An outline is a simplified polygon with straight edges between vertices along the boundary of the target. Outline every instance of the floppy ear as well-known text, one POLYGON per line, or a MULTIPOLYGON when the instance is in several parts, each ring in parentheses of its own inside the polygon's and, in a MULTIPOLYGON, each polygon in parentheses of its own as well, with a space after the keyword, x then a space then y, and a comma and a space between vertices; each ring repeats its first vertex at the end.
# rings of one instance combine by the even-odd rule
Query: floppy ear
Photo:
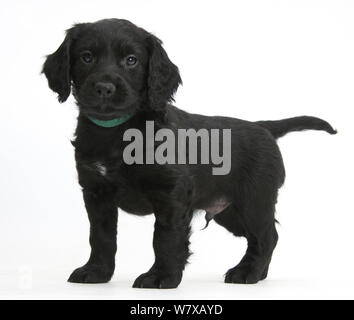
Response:
POLYGON ((70 63, 70 47, 71 41, 69 32, 68 32, 63 42, 57 50, 52 54, 48 55, 43 67, 42 73, 44 73, 47 78, 49 87, 55 92, 58 93, 58 99, 60 103, 66 101, 70 94, 71 90, 70 63))
POLYGON ((162 41, 152 35, 150 35, 147 40, 149 41, 150 55, 149 61, 147 85, 148 107, 150 110, 164 113, 167 103, 173 100, 173 96, 180 84, 182 83, 177 66, 172 63, 164 49, 162 47, 162 41))

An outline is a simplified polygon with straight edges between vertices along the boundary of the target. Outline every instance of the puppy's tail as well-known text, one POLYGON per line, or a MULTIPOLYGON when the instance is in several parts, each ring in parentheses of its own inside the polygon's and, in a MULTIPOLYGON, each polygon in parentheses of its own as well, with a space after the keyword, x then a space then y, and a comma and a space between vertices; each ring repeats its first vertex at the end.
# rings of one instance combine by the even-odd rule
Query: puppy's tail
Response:
POLYGON ((288 133, 293 131, 314 130, 320 130, 325 131, 331 134, 335 134, 338 132, 327 122, 319 118, 308 116, 298 116, 300 117, 289 118, 281 120, 269 121, 262 121, 254 122, 262 127, 266 128, 276 139, 283 136, 288 133))

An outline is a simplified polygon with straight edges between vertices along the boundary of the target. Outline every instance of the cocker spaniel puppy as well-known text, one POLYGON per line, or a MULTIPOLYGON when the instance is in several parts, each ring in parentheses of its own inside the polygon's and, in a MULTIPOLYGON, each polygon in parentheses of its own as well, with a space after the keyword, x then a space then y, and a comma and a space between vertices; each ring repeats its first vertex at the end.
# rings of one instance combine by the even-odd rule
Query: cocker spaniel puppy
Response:
POLYGON ((77 102, 79 113, 75 138, 73 142, 79 180, 90 223, 90 236, 91 254, 87 263, 73 272, 69 278, 69 282, 88 283, 108 282, 112 277, 115 267, 117 216, 118 207, 131 214, 142 215, 154 214, 156 219, 153 240, 155 261, 151 268, 136 279, 133 286, 139 288, 176 288, 181 281, 183 271, 189 255, 190 224, 193 213, 198 210, 205 210, 207 222, 212 219, 236 236, 246 237, 249 246, 241 262, 226 272, 225 283, 255 283, 266 278, 273 251, 278 241, 274 214, 278 191, 284 181, 285 174, 283 162, 276 140, 288 132, 310 129, 326 131, 332 135, 336 132, 325 120, 305 116, 275 121, 250 122, 233 118, 217 116, 213 117, 187 113, 170 104, 181 81, 178 69, 170 60, 158 38, 126 20, 108 19, 92 23, 77 24, 67 31, 65 39, 58 49, 46 59, 43 69, 50 88, 57 93, 60 102, 65 102, 72 91, 77 102))

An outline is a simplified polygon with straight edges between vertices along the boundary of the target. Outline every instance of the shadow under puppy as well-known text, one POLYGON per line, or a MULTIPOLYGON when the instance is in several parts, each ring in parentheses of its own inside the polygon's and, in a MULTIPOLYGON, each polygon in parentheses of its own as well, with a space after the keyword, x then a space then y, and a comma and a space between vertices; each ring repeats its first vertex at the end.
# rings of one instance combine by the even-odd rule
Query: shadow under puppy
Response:
MULTIPOLYGON (((91 23, 78 24, 68 30, 64 41, 56 51, 47 57, 43 69, 51 89, 57 93, 60 102, 64 102, 72 92, 79 108, 79 114, 74 145, 78 175, 90 224, 90 236, 91 254, 88 263, 72 272, 69 282, 90 283, 100 283, 109 281, 114 273, 115 262, 118 207, 129 213, 140 215, 154 214, 156 219, 153 240, 155 261, 151 269, 137 278, 132 286, 140 288, 176 288, 181 281, 183 271, 189 255, 190 222, 194 212, 201 209, 206 210, 208 220, 212 219, 236 236, 246 237, 248 244, 247 251, 238 265, 227 271, 225 278, 226 283, 255 283, 266 278, 272 254, 278 240, 274 215, 278 189, 284 183, 285 173, 282 158, 275 140, 288 132, 308 129, 323 130, 333 135, 336 131, 324 120, 306 116, 274 121, 251 122, 227 117, 209 117, 185 112, 169 104, 181 81, 178 69, 169 59, 158 38, 126 20, 109 19, 91 23), (123 158, 123 151, 128 142, 122 138, 128 128, 138 128, 145 136, 146 120, 154 121, 155 129, 167 128, 175 132, 179 129, 231 129, 231 168, 227 175, 212 175, 212 164, 126 164, 123 158)), ((151 147, 155 148, 160 144, 155 142, 151 147)))

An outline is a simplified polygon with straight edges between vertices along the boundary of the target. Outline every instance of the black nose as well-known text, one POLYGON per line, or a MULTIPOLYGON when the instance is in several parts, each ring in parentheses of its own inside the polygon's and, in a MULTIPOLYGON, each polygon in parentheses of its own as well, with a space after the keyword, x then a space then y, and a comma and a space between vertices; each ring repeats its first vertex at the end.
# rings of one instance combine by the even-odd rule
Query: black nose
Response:
POLYGON ((107 82, 97 82, 95 85, 95 91, 98 96, 102 98, 107 98, 111 97, 114 93, 116 89, 115 85, 113 83, 107 82))

